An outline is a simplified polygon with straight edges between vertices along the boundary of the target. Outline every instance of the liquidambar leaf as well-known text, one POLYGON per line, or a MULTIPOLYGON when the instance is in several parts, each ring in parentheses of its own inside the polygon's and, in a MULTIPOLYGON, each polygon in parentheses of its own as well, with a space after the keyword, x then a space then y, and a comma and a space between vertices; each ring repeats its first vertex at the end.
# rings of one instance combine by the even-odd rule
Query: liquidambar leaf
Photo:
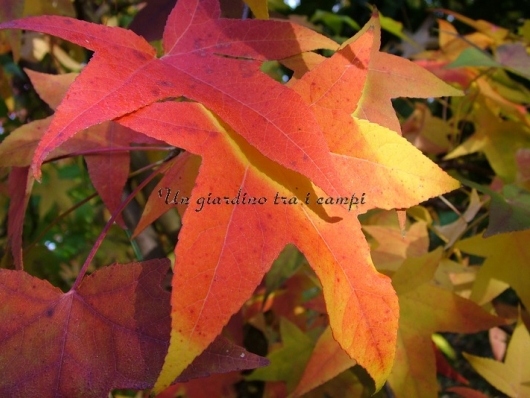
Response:
POLYGON ((460 91, 450 86, 423 68, 404 58, 379 51, 380 41, 380 22, 376 13, 367 25, 356 36, 360 35, 370 25, 375 26, 375 44, 372 49, 367 80, 362 92, 362 96, 355 110, 355 116, 378 124, 397 132, 401 131, 399 122, 390 100, 399 97, 406 97, 423 98, 447 95, 452 96, 464 94, 460 91))
POLYGON ((507 233, 484 238, 479 235, 460 241, 455 246, 467 253, 485 257, 485 261, 479 269, 470 299, 482 304, 486 298, 492 298, 489 292, 490 285, 495 279, 511 285, 527 309, 530 305, 530 248, 528 244, 530 237, 530 229, 526 231, 507 233))
POLYGON ((125 29, 102 26, 73 19, 48 16, 24 19, 1 24, 0 28, 34 30, 55 35, 85 47, 96 53, 69 89, 67 97, 58 108, 50 126, 39 144, 32 165, 35 176, 40 177, 40 166, 48 153, 80 130, 126 114, 161 99, 184 96, 202 103, 217 114, 249 142, 267 156, 281 164, 308 177, 330 194, 337 193, 336 177, 322 132, 306 104, 291 90, 267 76, 260 69, 262 61, 279 59, 320 48, 337 48, 336 43, 317 33, 292 23, 279 21, 221 19, 218 0, 180 0, 171 13, 164 31, 163 44, 165 55, 156 59, 156 51, 144 39, 125 29))
POLYGON ((328 327, 319 338, 306 366, 299 382, 293 394, 294 398, 300 396, 330 380, 345 370, 354 366, 357 362, 350 358, 333 337, 331 329, 328 327))
MULTIPOLYGON (((159 287, 169 267, 169 260, 152 260, 146 262, 106 267, 85 278, 78 289, 65 294, 47 282, 20 271, 0 270, 0 314, 2 321, 0 325, 0 396, 13 398, 34 396, 45 397, 59 396, 97 398, 104 396, 113 388, 143 389, 152 387, 161 368, 168 346, 170 323, 169 293, 159 287)), ((224 339, 218 339, 182 374, 182 381, 209 374, 265 366, 268 360, 249 353, 224 339)))
POLYGON ((397 324, 397 301, 387 278, 375 271, 356 215, 374 207, 387 208, 404 208, 457 187, 457 183, 404 139, 386 128, 364 121, 352 119, 351 113, 361 92, 352 89, 352 83, 361 87, 368 71, 367 66, 373 43, 373 29, 367 29, 366 33, 309 72, 291 86, 310 107, 323 130, 341 184, 349 190, 348 196, 330 197, 303 176, 279 165, 258 151, 213 114, 197 104, 172 102, 155 103, 115 121, 147 135, 201 156, 202 162, 177 245, 173 290, 185 293, 172 295, 173 320, 171 347, 156 390, 162 389, 187 366, 189 362, 204 349, 252 293, 285 245, 292 243, 303 253, 322 283, 333 335, 342 347, 374 378, 377 389, 381 388, 391 369, 397 324))
POLYGON ((512 398, 526 397, 530 396, 530 367, 528 367, 528 359, 530 355, 530 335, 523 322, 519 321, 511 338, 504 363, 488 358, 484 358, 464 353, 463 354, 477 372, 496 388, 512 398))
POLYGON ((486 238, 498 234, 510 232, 519 231, 530 229, 530 193, 526 190, 520 188, 514 185, 505 185, 502 191, 502 195, 497 193, 491 196, 490 218, 488 227, 483 236, 486 238))
POLYGON ((282 341, 282 347, 268 355, 268 358, 271 362, 270 366, 254 371, 246 380, 286 381, 287 391, 292 391, 299 381, 304 369, 311 354, 314 344, 310 337, 305 333, 299 329, 295 325, 284 318, 280 319, 280 330, 282 341))
POLYGON ((438 388, 436 378, 436 366, 431 337, 434 332, 449 332, 472 333, 506 323, 503 319, 489 314, 475 303, 432 284, 434 273, 441 259, 442 252, 440 248, 421 257, 408 259, 403 264, 393 276, 393 284, 399 297, 400 309, 400 316, 396 360, 390 377, 389 382, 397 398, 419 398, 436 396, 438 388))

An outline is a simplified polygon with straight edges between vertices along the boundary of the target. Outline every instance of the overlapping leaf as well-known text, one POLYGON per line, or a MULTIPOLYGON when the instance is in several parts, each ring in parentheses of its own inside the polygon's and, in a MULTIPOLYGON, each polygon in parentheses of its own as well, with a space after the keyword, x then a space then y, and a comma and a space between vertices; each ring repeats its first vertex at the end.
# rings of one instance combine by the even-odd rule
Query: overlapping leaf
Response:
POLYGON ((514 289, 521 300, 527 308, 530 304, 530 250, 527 243, 530 238, 530 231, 526 231, 507 233, 484 238, 479 235, 457 242, 456 247, 467 253, 485 257, 485 263, 480 267, 471 297, 476 302, 483 304, 502 292, 508 284, 514 289), (500 291, 494 287, 499 285, 495 281, 502 281, 504 288, 500 291))
POLYGON ((528 354, 530 356, 530 335, 523 322, 520 319, 517 325, 510 340, 504 363, 493 359, 480 357, 464 353, 465 358, 470 362, 474 369, 490 383, 503 393, 512 398, 521 397, 527 397, 530 393, 530 370, 527 365, 528 354))
MULTIPOLYGON (((7 397, 39 396, 44 397, 67 396, 102 397, 112 388, 129 388, 142 389, 152 387, 160 370, 167 350, 170 325, 169 293, 159 287, 169 267, 169 260, 153 260, 148 262, 106 267, 86 278, 77 289, 65 294, 48 283, 21 271, 0 270, 0 295, 2 303, 0 310, 3 321, 0 327, 0 368, 2 375, 0 382, 0 395, 7 397)), ((266 366, 267 361, 219 337, 181 376, 181 381, 210 374, 266 366)))
MULTIPOLYGON (((48 154, 47 160, 64 156, 74 156, 78 154, 86 154, 85 158, 92 183, 111 213, 115 211, 121 202, 121 194, 128 177, 130 158, 128 151, 131 143, 140 144, 153 144, 157 141, 112 122, 106 122, 99 125, 90 127, 48 154)), ((54 117, 49 117, 45 119, 33 121, 13 131, 0 145, 0 166, 13 166, 23 167, 31 165, 31 160, 40 140, 54 117)), ((56 109, 64 97, 77 74, 52 75, 26 70, 35 89, 39 95, 52 109, 56 109)), ((41 213, 45 213, 51 206, 56 198, 51 195, 42 195, 41 213)), ((66 190, 57 189, 52 191, 67 198, 66 190)), ((121 215, 116 219, 120 225, 125 226, 121 215)), ((48 189, 44 193, 51 191, 49 186, 42 188, 38 185, 36 190, 48 189)), ((52 178, 57 177, 52 173, 52 178)))
POLYGON ((401 131, 399 122, 391 102, 391 98, 403 97, 426 98, 447 95, 463 95, 460 91, 449 86, 441 80, 437 79, 421 67, 404 58, 379 51, 380 39, 380 24, 378 16, 374 15, 371 20, 371 24, 377 26, 374 46, 372 50, 367 81, 363 89, 362 96, 355 110, 355 116, 371 121, 397 132, 401 131))
POLYGON ((314 345, 312 339, 295 325, 282 317, 280 321, 280 331, 282 339, 282 347, 272 352, 267 358, 272 362, 269 366, 255 371, 246 379, 250 380, 283 381, 286 383, 287 389, 290 393, 298 383, 309 358, 314 345))
MULTIPOLYGON (((436 377, 437 361, 432 346, 431 335, 436 331, 449 331, 471 333, 504 323, 504 320, 488 314, 474 303, 432 284, 434 274, 440 260, 441 250, 437 250, 421 257, 407 259, 393 276, 393 282, 399 298, 400 314, 396 359, 389 382, 396 397, 420 397, 435 396, 437 388, 436 377)), ((325 331, 319 340, 312 354, 302 379, 295 391, 295 395, 304 393, 342 373, 346 369, 355 365, 355 361, 345 355, 336 342, 331 341, 325 331)))
POLYGON ((406 398, 435 396, 437 392, 435 357, 432 347, 431 334, 437 331, 471 333, 505 323, 503 319, 490 315, 473 302, 431 284, 432 279, 439 262, 442 251, 438 249, 420 258, 414 259, 407 259, 403 265, 393 276, 393 284, 399 297, 400 309, 400 324, 396 357, 396 361, 389 379, 390 385, 398 398, 406 398))
POLYGON ((22 241, 24 218, 32 187, 34 182, 33 178, 29 174, 29 167, 14 167, 9 176, 9 182, 8 187, 11 200, 8 215, 8 235, 15 266, 18 269, 23 269, 22 245, 22 241))
POLYGON ((40 165, 50 151, 82 129, 121 116, 160 99, 183 96, 201 102, 214 111, 264 154, 283 165, 308 176, 328 192, 335 193, 336 189, 332 181, 336 178, 322 134, 312 114, 300 98, 289 89, 271 79, 259 70, 262 60, 284 58, 305 51, 326 47, 336 48, 335 42, 310 30, 288 22, 272 21, 246 21, 221 19, 218 0, 183 0, 178 2, 169 17, 163 36, 164 57, 157 59, 155 50, 142 38, 127 30, 91 24, 73 19, 54 17, 29 18, 2 24, 0 28, 13 28, 35 30, 55 35, 95 51, 94 57, 68 91, 67 100, 60 105, 50 126, 40 142, 34 158, 33 169, 38 178, 40 165))

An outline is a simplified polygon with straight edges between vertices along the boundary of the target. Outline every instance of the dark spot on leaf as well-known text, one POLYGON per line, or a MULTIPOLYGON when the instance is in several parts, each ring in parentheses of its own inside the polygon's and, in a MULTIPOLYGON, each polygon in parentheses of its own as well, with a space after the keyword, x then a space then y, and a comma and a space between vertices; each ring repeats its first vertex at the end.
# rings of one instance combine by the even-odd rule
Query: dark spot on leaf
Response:
POLYGON ((161 86, 168 87, 174 87, 173 83, 166 81, 158 81, 157 84, 161 86))
POLYGON ((143 61, 147 60, 148 57, 144 54, 140 52, 136 51, 133 51, 133 53, 134 57, 138 59, 139 61, 143 61))
POLYGON ((48 309, 46 312, 46 316, 48 317, 52 317, 53 313, 54 313, 53 309, 48 309))

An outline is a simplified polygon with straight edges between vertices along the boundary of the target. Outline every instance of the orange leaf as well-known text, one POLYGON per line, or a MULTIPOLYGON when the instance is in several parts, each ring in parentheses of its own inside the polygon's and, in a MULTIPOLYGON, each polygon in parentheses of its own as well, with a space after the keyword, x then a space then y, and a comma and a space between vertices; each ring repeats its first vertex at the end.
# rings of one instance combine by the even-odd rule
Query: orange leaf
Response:
MULTIPOLYGON (((423 68, 406 59, 379 51, 380 37, 380 22, 378 16, 374 15, 367 26, 371 24, 375 27, 375 45, 372 50, 367 81, 362 93, 362 97, 355 111, 354 115, 378 124, 397 132, 401 132, 400 125, 391 102, 391 98, 404 97, 425 98, 430 97, 464 95, 461 91, 450 86, 423 68)), ((362 33, 365 28, 355 36, 362 33)))
POLYGON ((318 340, 300 381, 292 396, 300 396, 329 380, 345 370, 354 366, 357 363, 344 351, 333 337, 331 329, 328 327, 318 340))

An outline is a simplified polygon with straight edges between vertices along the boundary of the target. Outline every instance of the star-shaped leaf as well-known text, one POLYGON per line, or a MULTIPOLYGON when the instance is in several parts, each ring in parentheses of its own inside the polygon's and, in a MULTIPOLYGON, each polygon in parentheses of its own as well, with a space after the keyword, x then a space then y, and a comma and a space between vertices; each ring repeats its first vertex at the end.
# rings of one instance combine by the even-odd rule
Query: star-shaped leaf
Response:
POLYGON ((261 61, 288 57, 298 53, 324 47, 337 48, 334 42, 312 31, 289 22, 221 19, 218 0, 180 0, 168 18, 163 38, 164 57, 157 59, 155 50, 142 38, 127 30, 92 24, 73 19, 46 16, 3 23, 0 27, 35 30, 55 35, 85 47, 95 52, 92 59, 70 88, 64 102, 60 105, 50 126, 40 142, 34 157, 33 169, 38 178, 41 163, 49 152, 79 131, 96 124, 124 115, 160 99, 183 96, 201 102, 220 116, 248 141, 267 156, 283 165, 308 176, 328 192, 335 193, 337 188, 332 181, 336 178, 321 131, 304 102, 292 91, 267 76, 259 70, 261 61))
MULTIPOLYGON (((113 388, 126 388, 143 389, 152 387, 161 368, 168 344, 170 324, 169 293, 159 287, 169 267, 169 260, 152 260, 147 262, 107 266, 85 278, 78 289, 64 293, 46 282, 21 271, 0 270, 0 296, 2 303, 0 311, 3 321, 0 327, 0 395, 7 397, 24 397, 36 395, 46 397, 65 396, 102 397, 113 388)), ((210 374, 266 366, 267 360, 250 353, 223 338, 219 338, 179 377, 180 382, 210 374)))
POLYGON ((389 378, 390 384, 397 397, 410 398, 432 396, 437 394, 436 370, 435 357, 432 347, 431 335, 435 332, 449 332, 472 333, 506 323, 503 319, 489 314, 473 302, 436 286, 431 283, 436 269, 441 259, 442 250, 440 248, 419 258, 407 259, 393 276, 392 281, 399 298, 400 308, 400 323, 398 335, 398 342, 395 365, 389 378))
POLYGON ((523 322, 519 321, 510 340, 505 360, 504 362, 500 362, 493 359, 480 357, 464 353, 464 357, 469 361, 475 370, 496 388, 511 398, 530 396, 530 369, 527 365, 528 357, 530 354, 530 335, 523 322))

